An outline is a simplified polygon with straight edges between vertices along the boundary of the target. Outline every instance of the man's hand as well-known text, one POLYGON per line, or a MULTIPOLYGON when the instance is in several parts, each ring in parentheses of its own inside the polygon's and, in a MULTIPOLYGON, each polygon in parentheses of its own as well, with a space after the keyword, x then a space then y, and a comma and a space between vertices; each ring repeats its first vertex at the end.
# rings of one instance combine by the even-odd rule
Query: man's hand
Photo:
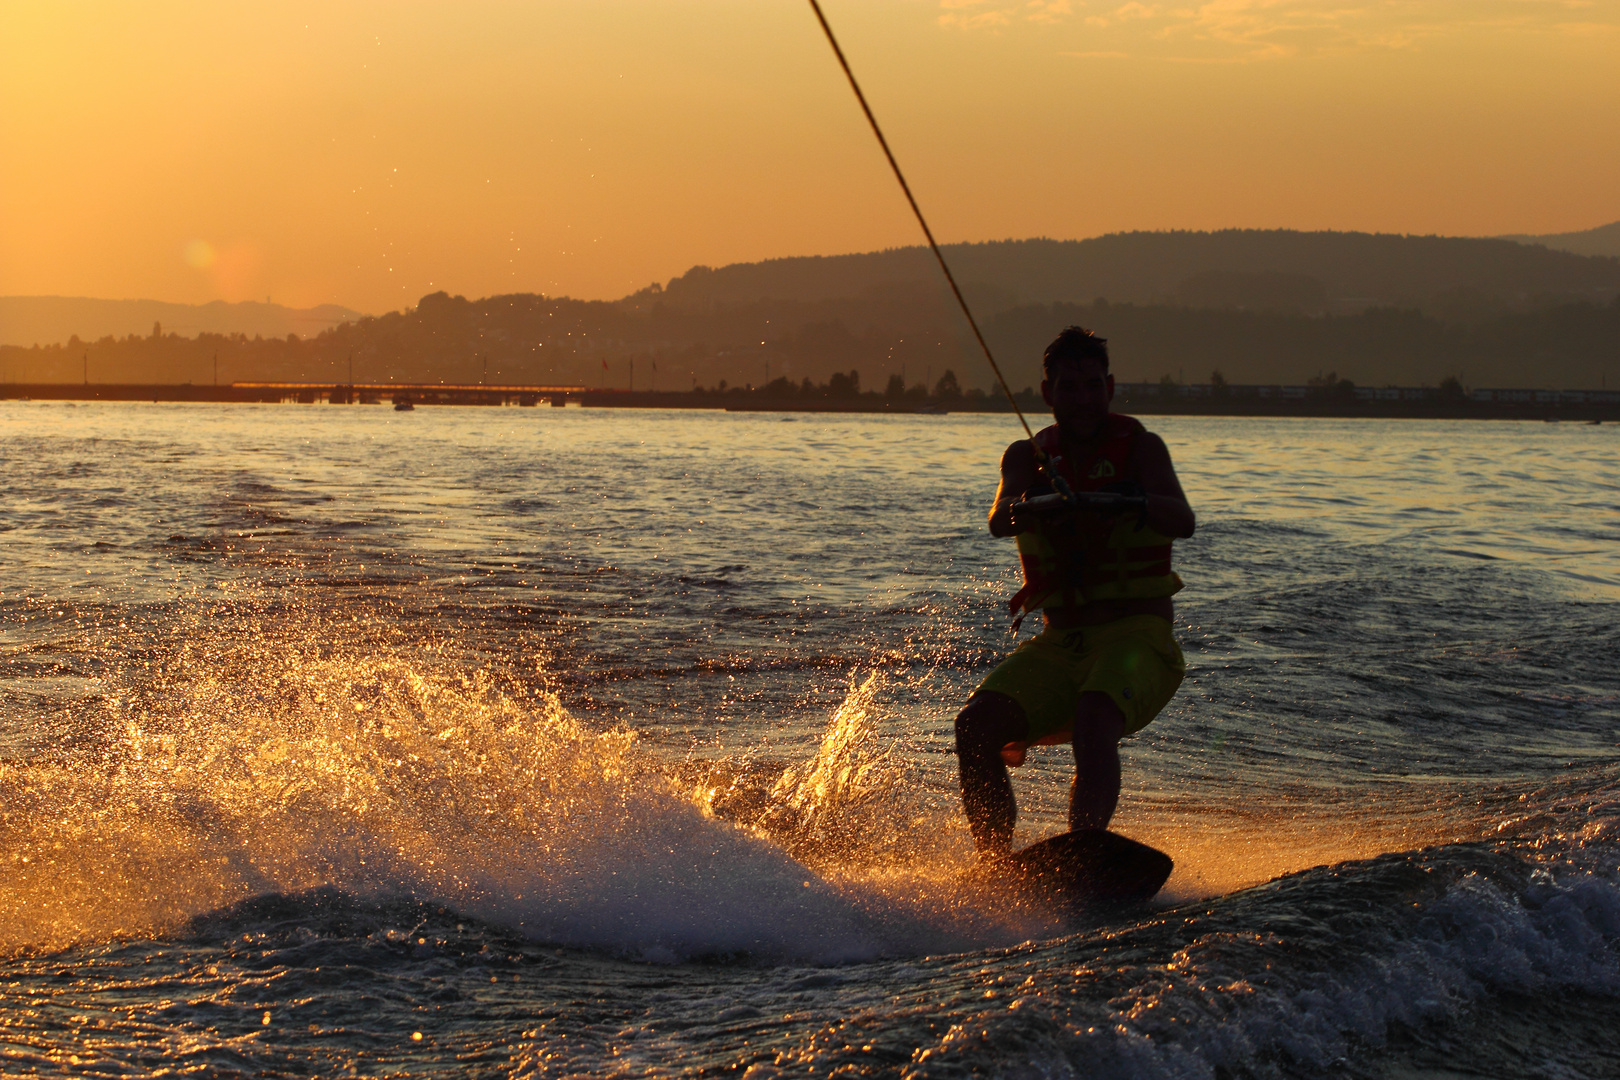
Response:
POLYGON ((1023 500, 1023 494, 1035 485, 1039 477, 1033 448, 1028 440, 1020 440, 1011 444, 1004 453, 1001 463, 1001 476, 995 500, 989 516, 989 531, 995 537, 1009 537, 1024 532, 1034 524, 1028 515, 1014 515, 1012 505, 1023 500))
MULTIPOLYGON (((1170 538, 1192 537, 1197 521, 1179 483, 1167 447, 1159 436, 1145 431, 1136 443, 1136 467, 1146 503, 1125 500, 1110 493, 1076 493, 1077 502, 1090 500, 1104 505, 1078 506, 1058 514, 1100 513, 1110 516, 1138 514, 1148 527, 1170 538)), ((1015 505, 1026 502, 1024 496, 1040 479, 1033 448, 1028 440, 1020 440, 1009 445, 1001 460, 1001 479, 989 517, 989 531, 996 537, 1011 537, 1028 530, 1040 522, 1059 520, 1041 507, 1015 505)))
POLYGON ((1056 493, 1036 495, 1010 504, 1009 509, 1015 520, 1031 517, 1047 518, 1088 512, 1106 517, 1143 512, 1147 504, 1147 496, 1140 491, 1106 490, 1101 491, 1070 493, 1067 497, 1056 493))
POLYGON ((1137 470, 1143 488, 1147 494, 1147 502, 1143 517, 1146 524, 1160 534, 1172 538, 1184 539, 1193 536, 1196 525, 1196 517, 1184 494, 1174 469, 1168 449, 1160 436, 1145 431, 1136 442, 1137 470))

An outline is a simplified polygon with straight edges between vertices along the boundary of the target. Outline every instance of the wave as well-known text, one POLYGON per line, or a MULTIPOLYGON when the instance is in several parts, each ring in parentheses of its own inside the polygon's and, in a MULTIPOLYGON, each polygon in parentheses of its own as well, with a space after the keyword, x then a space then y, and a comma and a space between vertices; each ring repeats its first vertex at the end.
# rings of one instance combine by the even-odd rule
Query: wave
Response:
POLYGON ((103 701, 93 749, 43 762, 0 765, 0 833, 11 872, 0 883, 0 947, 33 951, 77 941, 155 933, 250 896, 332 886, 357 896, 392 894, 431 899, 546 940, 674 957, 719 952, 796 953, 841 960, 871 954, 880 946, 860 906, 786 855, 779 846, 703 812, 625 730, 592 731, 566 713, 551 695, 498 687, 490 675, 437 675, 398 660, 270 648, 246 664, 198 646, 169 659, 137 691, 103 701))
MULTIPOLYGON (((1620 884, 1613 847, 1576 846, 1555 853, 1541 840, 1461 844, 1314 869, 1106 935, 1089 935, 1023 952, 1022 965, 1047 974, 1010 990, 992 986, 983 1007, 951 1017, 948 1031, 916 1051, 917 1075, 961 1075, 975 1069, 1003 1072, 1014 1062, 1030 1075, 1103 1075, 1158 1078, 1245 1075, 1382 1075, 1393 1060, 1417 1060, 1450 1046, 1451 1063, 1466 1073, 1469 1052, 1456 1046, 1459 1029, 1485 1030, 1537 1002, 1545 1013, 1566 1010, 1584 1027, 1583 1003, 1620 996, 1620 884)), ((1540 1042, 1547 1062, 1582 1058, 1583 1048, 1553 1045, 1569 1036, 1568 1021, 1551 1025, 1522 1050, 1533 1060, 1540 1042)), ((1487 1054, 1475 1066, 1500 1074, 1506 1063, 1487 1054)), ((1593 1075, 1575 1064, 1564 1075, 1593 1075)))
MULTIPOLYGON (((184 635, 179 646, 151 642, 77 721, 71 749, 0 770, 0 947, 33 956, 86 942, 180 934, 206 944, 296 926, 266 960, 324 994, 305 934, 428 965, 458 947, 478 979, 485 950, 503 934, 655 965, 710 958, 753 972, 712 1017, 690 1004, 716 1065, 762 1063, 742 1048, 772 1016, 820 1009, 823 1020, 773 1031, 772 1069, 829 1071, 884 1060, 919 1077, 974 1073, 1156 1077, 1367 1074, 1465 1042, 1485 1048, 1504 1024, 1578 1075, 1601 1075, 1557 1011, 1595 1017, 1620 993, 1620 768, 1567 769, 1556 781, 1495 794, 1482 815, 1493 837, 1313 868, 1211 898, 1175 894, 1166 906, 1092 927, 1065 927, 1039 912, 1006 910, 959 884, 971 848, 952 793, 883 732, 894 729, 884 674, 853 678, 811 752, 785 757, 760 749, 672 767, 626 729, 595 727, 568 713, 554 696, 510 678, 371 644, 334 647, 332 627, 310 625, 301 637, 184 635), (802 965, 843 965, 844 974, 808 975, 802 965)), ((556 1048, 540 1037, 512 1048, 514 1067, 556 1048)), ((632 997, 634 979, 581 964, 632 997)), ((1475 1071, 1502 1070, 1485 1049, 1475 1071)), ((669 1033, 667 1064, 686 1051, 669 1033)))
MULTIPOLYGON (((194 917, 262 895, 291 895, 325 887, 353 897, 404 897, 433 902, 542 940, 667 960, 722 954, 838 961, 1017 937, 1030 922, 986 922, 954 885, 967 838, 950 808, 931 807, 866 719, 875 706, 876 679, 853 683, 813 760, 767 766, 763 796, 748 816, 719 796, 713 775, 672 768, 645 750, 629 729, 596 730, 568 713, 554 695, 512 679, 362 644, 333 645, 338 627, 310 624, 302 636, 209 634, 204 610, 194 633, 148 644, 123 670, 106 673, 107 692, 76 711, 71 748, 26 762, 0 763, 0 856, 13 870, 0 883, 0 950, 30 952, 170 931, 194 917), (937 856, 926 873, 903 865, 926 848, 937 856)), ((237 607, 230 625, 253 625, 237 607)))

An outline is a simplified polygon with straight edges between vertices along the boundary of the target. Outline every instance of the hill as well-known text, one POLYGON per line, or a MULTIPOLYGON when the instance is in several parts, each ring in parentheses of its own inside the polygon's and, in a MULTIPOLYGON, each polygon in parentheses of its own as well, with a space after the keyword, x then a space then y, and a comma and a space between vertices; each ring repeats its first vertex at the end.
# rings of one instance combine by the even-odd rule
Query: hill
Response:
POLYGON ((1610 224, 1583 231, 1557 234, 1531 235, 1509 235, 1498 238, 1526 245, 1539 245, 1550 249, 1590 256, 1620 257, 1620 220, 1610 224))
MULTIPOLYGON (((30 349, 0 346, 0 378, 15 382, 210 383, 243 380, 566 384, 651 390, 828 380, 836 372, 870 390, 900 378, 906 386, 933 385, 949 371, 963 387, 990 388, 993 378, 953 311, 909 302, 754 302, 703 313, 662 306, 636 312, 616 303, 514 295, 473 301, 440 293, 423 298, 416 308, 339 326, 312 339, 163 334, 30 349)), ((1503 315, 1472 325, 1449 323, 1413 309, 1379 308, 1341 316, 1108 303, 1019 305, 988 317, 984 328, 1015 390, 1039 383, 1039 352, 1061 326, 1080 322, 1110 337, 1116 375, 1123 381, 1205 381, 1216 368, 1232 383, 1298 384, 1329 370, 1360 385, 1434 385, 1454 375, 1469 385, 1577 389, 1620 386, 1620 299, 1601 305, 1583 302, 1503 315)))
MULTIPOLYGON (((1605 301, 1620 292, 1620 259, 1574 254, 1497 239, 1277 230, 1227 230, 1214 232, 1139 232, 1114 234, 1081 241, 1027 240, 947 245, 946 255, 973 303, 991 312, 1026 303, 1088 303, 1101 296, 1113 302, 1292 311, 1309 314, 1348 313, 1384 306, 1420 308, 1443 318, 1468 319, 1576 300, 1605 301)), ((769 300, 819 301, 941 288, 937 266, 925 247, 909 247, 867 254, 777 259, 718 268, 696 267, 662 287, 642 291, 626 301, 699 307, 769 300)))
POLYGON ((33 297, 0 297, 0 345, 64 344, 74 335, 85 341, 147 333, 159 322, 165 330, 191 336, 201 333, 258 335, 266 337, 284 337, 291 332, 309 338, 340 324, 361 318, 360 313, 332 304, 300 309, 269 303, 216 301, 198 306, 147 300, 110 300, 74 297, 37 296, 33 297))
MULTIPOLYGON (((1215 367, 1233 383, 1298 383, 1329 370, 1362 385, 1421 385, 1458 375, 1471 385, 1595 388, 1620 382, 1620 261, 1503 240, 1235 230, 1215 233, 1128 233, 1075 242, 1032 240, 951 246, 948 253, 1016 390, 1039 382, 1039 350, 1063 324, 1080 322, 1111 338, 1117 373, 1122 380, 1206 379, 1215 367)), ((363 381, 562 384, 630 387, 661 390, 827 379, 857 371, 866 387, 936 381, 949 370, 963 386, 989 387, 993 379, 925 248, 908 248, 865 254, 702 267, 614 302, 516 294, 471 300, 441 292, 423 297, 413 309, 339 323, 303 340, 208 331, 188 336, 166 320, 161 330, 40 349, 0 348, 0 378, 21 381, 209 382, 243 380, 363 381)))

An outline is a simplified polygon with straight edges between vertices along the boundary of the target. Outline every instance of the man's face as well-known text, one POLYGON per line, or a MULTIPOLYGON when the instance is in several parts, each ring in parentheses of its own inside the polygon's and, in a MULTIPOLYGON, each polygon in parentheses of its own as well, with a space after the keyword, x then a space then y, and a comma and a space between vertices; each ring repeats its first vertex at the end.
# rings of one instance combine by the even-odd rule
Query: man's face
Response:
POLYGON ((1080 361, 1064 361, 1057 364, 1041 385, 1042 396, 1061 426, 1075 431, 1090 434, 1104 422, 1114 395, 1114 377, 1105 371, 1100 361, 1088 358, 1080 361))

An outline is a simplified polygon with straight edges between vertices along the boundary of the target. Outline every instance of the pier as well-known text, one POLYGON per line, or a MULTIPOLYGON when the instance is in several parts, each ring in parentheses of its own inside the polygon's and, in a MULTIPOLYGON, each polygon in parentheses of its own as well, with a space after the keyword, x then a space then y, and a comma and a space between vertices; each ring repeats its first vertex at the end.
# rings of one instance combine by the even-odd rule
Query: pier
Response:
POLYGON ((374 383, 235 382, 230 389, 265 395, 256 399, 295 403, 376 404, 386 400, 395 404, 430 405, 535 406, 545 402, 553 407, 564 407, 570 400, 581 404, 585 395, 603 393, 584 386, 505 384, 374 383))
POLYGON ((0 399, 241 403, 354 404, 410 403, 416 405, 536 406, 543 402, 555 407, 585 403, 586 397, 610 397, 619 392, 574 385, 505 385, 422 383, 236 382, 227 385, 82 383, 58 384, 0 383, 0 399))
MULTIPOLYGON (((929 414, 1011 411, 1001 396, 978 390, 950 397, 906 397, 890 400, 879 394, 832 395, 825 391, 780 395, 750 388, 649 391, 566 385, 496 384, 279 382, 266 381, 225 384, 0 383, 0 400, 188 402, 192 403, 463 406, 634 408, 779 412, 929 414)), ((1355 388, 1325 394, 1310 386, 1208 385, 1119 382, 1115 410, 1142 415, 1181 415, 1330 418, 1501 419, 1620 423, 1620 391, 1481 388, 1448 395, 1432 387, 1355 388)), ((1038 394, 1019 393, 1020 406, 1038 412, 1045 408, 1038 394)))

